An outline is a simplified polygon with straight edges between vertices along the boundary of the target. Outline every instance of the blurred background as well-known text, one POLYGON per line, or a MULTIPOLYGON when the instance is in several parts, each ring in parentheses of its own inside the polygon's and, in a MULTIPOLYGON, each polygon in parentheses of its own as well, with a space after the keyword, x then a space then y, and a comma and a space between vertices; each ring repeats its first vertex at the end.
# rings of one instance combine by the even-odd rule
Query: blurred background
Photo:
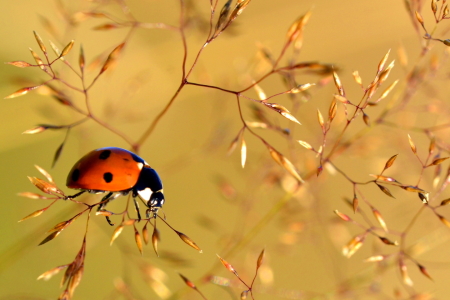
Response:
MULTIPOLYGON (((399 154, 393 166, 383 173, 407 185, 418 186, 429 193, 433 207, 450 196, 443 186, 449 162, 425 169, 409 147, 408 133, 416 145, 419 159, 425 163, 432 135, 436 142, 435 156, 448 157, 449 78, 447 46, 438 41, 425 42, 424 33, 412 12, 420 10, 427 30, 438 40, 448 38, 449 20, 436 24, 429 1, 342 1, 288 0, 280 1, 252 1, 230 27, 204 49, 189 80, 234 91, 245 89, 272 69, 267 55, 277 58, 285 45, 289 28, 301 15, 312 12, 302 35, 302 45, 294 53, 291 45, 277 66, 311 61, 326 65, 327 69, 294 71, 293 75, 297 84, 316 83, 307 92, 294 95, 280 95, 269 100, 288 108, 303 125, 299 125, 255 102, 241 97, 242 116, 246 121, 272 124, 266 128, 251 129, 291 161, 305 178, 305 184, 293 194, 294 178, 272 159, 265 144, 248 130, 243 133, 247 148, 246 166, 241 168, 240 139, 236 151, 226 154, 242 127, 235 96, 215 89, 187 85, 139 149, 139 155, 158 171, 164 183, 166 202, 164 210, 169 225, 191 237, 203 251, 202 255, 185 244, 161 221, 158 226, 161 233, 158 258, 149 244, 141 257, 134 241, 133 227, 127 226, 111 247, 109 243, 114 230, 101 216, 90 216, 84 275, 73 299, 203 299, 180 279, 179 272, 197 284, 206 299, 238 299, 245 286, 219 263, 216 253, 230 263, 248 285, 253 280, 258 256, 265 248, 265 257, 254 285, 254 299, 448 299, 449 229, 435 214, 450 220, 449 208, 425 209, 416 194, 387 185, 394 198, 389 197, 373 184, 357 185, 360 210, 356 215, 347 201, 354 198, 353 182, 367 182, 382 171, 389 157, 399 154), (336 91, 330 70, 333 65, 351 102, 358 103, 365 93, 351 74, 357 70, 365 87, 375 78, 379 61, 391 50, 386 65, 395 59, 395 66, 375 98, 397 79, 399 84, 378 105, 365 109, 371 124, 366 126, 360 114, 351 124, 339 143, 346 144, 333 159, 334 168, 328 165, 318 178, 314 173, 319 166, 318 156, 295 141, 302 139, 318 150, 324 139, 317 117, 318 108, 325 118, 336 91), (398 246, 386 245, 369 232, 360 250, 348 258, 341 253, 344 246, 373 225, 377 234, 402 244, 398 246), (380 212, 390 232, 384 232, 373 216, 372 207, 380 212), (334 209, 347 214, 358 223, 345 222, 336 216, 334 209), (370 256, 386 255, 382 262, 364 262, 370 256), (403 257, 408 274, 400 272, 398 257, 403 257), (378 124, 380 113, 393 111, 378 124), (409 227, 404 241, 401 234, 409 227)), ((0 12, 1 60, 34 62, 29 46, 43 58, 32 32, 38 32, 53 59, 49 39, 61 50, 73 39, 75 45, 65 60, 78 71, 78 55, 82 44, 86 59, 86 83, 93 81, 109 53, 122 42, 127 42, 116 63, 99 78, 88 92, 92 113, 115 131, 89 120, 71 129, 66 139, 66 130, 49 130, 36 134, 21 134, 39 124, 67 125, 81 120, 84 116, 56 100, 49 89, 41 88, 20 97, 2 100, 1 162, 0 184, 3 195, 0 223, 0 299, 56 299, 62 291, 59 274, 47 281, 35 280, 44 271, 72 262, 80 248, 86 227, 86 214, 79 218, 55 239, 38 247, 53 226, 83 210, 83 206, 60 200, 41 216, 18 223, 23 217, 48 205, 47 201, 16 196, 21 191, 39 192, 25 176, 43 177, 33 166, 38 165, 50 172, 58 185, 69 195, 76 192, 65 187, 66 176, 75 162, 92 149, 113 146, 130 149, 129 141, 137 142, 174 94, 181 82, 183 46, 179 33, 168 26, 179 27, 180 9, 179 1, 22 1, 7 2, 0 12), (137 28, 130 32, 129 17, 146 24, 164 23, 166 28, 137 28), (55 152, 65 140, 63 149, 53 168, 55 152)), ((210 1, 186 1, 185 30, 188 52, 186 65, 190 67, 209 33, 210 1)), ((1 66, 0 95, 7 96, 19 89, 43 83, 50 78, 38 68, 18 68, 6 64, 1 66)), ((345 125, 346 109, 339 102, 336 117, 326 138, 325 155, 337 141, 345 125)), ((267 96, 289 90, 283 77, 273 74, 258 84, 267 96)), ((60 61, 53 65, 59 77, 72 86, 81 87, 80 78, 60 61)), ((55 84, 85 112, 85 96, 61 84, 55 84)), ((125 208, 126 198, 119 198, 107 208, 118 212, 125 208)), ((79 199, 91 203, 99 202, 101 195, 88 195, 79 199)), ((258 100, 258 91, 252 88, 242 94, 258 100)), ((225 1, 219 1, 214 23, 225 1)), ((120 223, 120 217, 112 217, 113 222, 120 223)))

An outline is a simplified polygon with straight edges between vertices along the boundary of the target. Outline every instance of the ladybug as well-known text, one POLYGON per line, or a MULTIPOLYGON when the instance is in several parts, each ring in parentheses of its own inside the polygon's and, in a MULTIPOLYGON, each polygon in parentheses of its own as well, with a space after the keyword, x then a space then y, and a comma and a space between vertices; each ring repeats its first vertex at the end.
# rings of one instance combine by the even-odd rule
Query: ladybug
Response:
MULTIPOLYGON (((85 192, 94 193, 107 193, 103 198, 98 208, 99 212, 105 207, 107 203, 115 199, 120 196, 127 195, 131 191, 139 220, 141 219, 138 205, 135 198, 138 197, 148 206, 147 217, 151 211, 156 219, 157 211, 161 208, 165 201, 163 193, 163 188, 161 179, 155 170, 149 166, 147 162, 137 155, 125 149, 114 147, 107 147, 94 150, 88 153, 77 162, 75 164, 70 171, 67 178, 67 187, 74 189, 81 189, 82 191, 66 198, 71 199, 78 197, 85 192)), ((107 216, 106 218, 109 224, 113 225, 107 216)))

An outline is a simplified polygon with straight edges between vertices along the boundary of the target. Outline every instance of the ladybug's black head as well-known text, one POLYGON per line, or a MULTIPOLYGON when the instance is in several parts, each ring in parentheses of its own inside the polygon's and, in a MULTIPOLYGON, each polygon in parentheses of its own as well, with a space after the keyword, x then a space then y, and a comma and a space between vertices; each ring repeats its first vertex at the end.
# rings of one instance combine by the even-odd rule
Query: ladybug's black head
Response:
POLYGON ((151 199, 147 202, 147 206, 148 206, 150 211, 153 213, 153 217, 156 218, 156 214, 157 214, 159 209, 162 208, 163 205, 165 201, 164 196, 162 190, 161 191, 153 193, 150 198, 151 199))
POLYGON ((159 176, 155 170, 147 166, 144 166, 141 171, 138 181, 134 188, 135 193, 137 193, 141 199, 145 201, 149 209, 149 211, 153 212, 155 218, 159 209, 161 208, 165 201, 164 199, 162 182, 159 176))

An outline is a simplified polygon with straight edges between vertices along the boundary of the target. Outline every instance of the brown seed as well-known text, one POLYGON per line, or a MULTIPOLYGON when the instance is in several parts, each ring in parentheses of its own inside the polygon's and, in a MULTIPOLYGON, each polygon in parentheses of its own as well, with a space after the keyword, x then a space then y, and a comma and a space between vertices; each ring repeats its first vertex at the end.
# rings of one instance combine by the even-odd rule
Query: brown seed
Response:
POLYGON ((429 273, 428 272, 425 267, 419 264, 416 265, 418 266, 421 273, 425 276, 431 280, 433 280, 429 273))
POLYGON ((425 191, 417 187, 413 186, 399 186, 403 189, 410 192, 415 192, 419 193, 421 192, 426 193, 425 191))
POLYGON ((159 237, 159 232, 156 228, 156 226, 155 225, 152 235, 152 245, 155 252, 158 257, 159 257, 159 255, 157 251, 158 242, 160 238, 159 237))
POLYGON ((36 193, 28 192, 20 192, 22 193, 18 193, 18 196, 26 197, 32 199, 47 199, 47 197, 41 195, 36 193))
POLYGON ((115 62, 125 45, 125 43, 121 43, 123 44, 118 45, 109 55, 102 67, 101 71, 100 71, 99 75, 103 73, 105 71, 115 62))
POLYGON ((378 102, 385 98, 391 91, 396 85, 398 82, 398 80, 395 81, 383 91, 382 95, 375 101, 378 102))
POLYGON ((349 243, 345 246, 344 246, 342 251, 343 255, 349 258, 358 250, 361 248, 365 239, 365 235, 358 235, 351 239, 349 243))
POLYGON ((440 220, 442 223, 448 227, 450 227, 450 221, 449 221, 444 217, 440 215, 437 214, 437 216, 440 220))
POLYGON ((337 210, 334 210, 334 213, 339 216, 342 220, 347 221, 352 221, 352 219, 347 215, 342 213, 337 210))
POLYGON ((317 115, 318 121, 319 123, 323 130, 324 128, 324 119, 319 109, 317 109, 317 115))
POLYGON ((47 236, 44 240, 39 243, 39 245, 42 245, 52 240, 58 236, 61 232, 62 231, 56 231, 47 236))
POLYGON ((269 146, 268 147, 268 148, 272 158, 279 164, 283 167, 293 176, 300 182, 304 182, 303 180, 298 173, 294 165, 285 157, 280 153, 273 148, 269 146))
POLYGON ((408 133, 408 138, 411 149, 415 155, 417 153, 417 149, 409 134, 408 133))
POLYGON ((61 58, 61 60, 64 60, 64 58, 62 58, 61 56, 61 52, 57 46, 51 41, 49 41, 50 44, 52 49, 54 52, 56 56, 61 58))
POLYGON ((304 141, 300 140, 297 141, 297 142, 304 147, 309 150, 312 150, 313 148, 310 144, 304 141))
POLYGON ((382 180, 388 182, 393 182, 400 183, 397 180, 391 177, 389 177, 382 175, 368 174, 371 176, 376 178, 376 180, 382 180))
POLYGON ((351 103, 346 97, 339 95, 336 94, 334 95, 335 99, 336 99, 342 103, 346 104, 350 104, 351 103))
POLYGON ((33 134, 40 133, 46 130, 48 128, 46 128, 42 126, 38 126, 27 130, 21 133, 24 134, 33 134))
POLYGON ((437 10, 437 0, 432 0, 431 3, 431 8, 434 15, 436 14, 437 10))
POLYGON ((366 262, 376 262, 383 261, 386 257, 383 255, 374 255, 376 256, 372 256, 364 260, 366 262))
POLYGON ((124 227, 123 225, 118 225, 120 226, 117 226, 113 233, 113 234, 110 241, 110 245, 112 245, 115 240, 122 232, 124 227))
POLYGON ((450 198, 444 200, 442 200, 440 204, 440 206, 442 206, 446 205, 450 203, 450 198))
POLYGON ((367 126, 370 126, 370 119, 368 115, 364 113, 363 114, 363 120, 367 126))
POLYGON ((145 244, 147 245, 149 240, 149 236, 147 227, 148 223, 146 223, 142 230, 142 234, 143 238, 145 244))
POLYGON ((262 102, 265 106, 270 108, 277 112, 286 118, 296 123, 301 125, 301 123, 290 113, 288 109, 287 109, 283 106, 276 103, 272 103, 262 102))
POLYGON ((135 239, 136 244, 142 256, 143 252, 143 248, 142 241, 139 231, 135 228, 137 227, 134 227, 135 239))
POLYGON ((400 271, 402 278, 403 282, 408 286, 413 286, 413 282, 409 276, 408 273, 407 268, 402 259, 401 261, 400 259, 399 264, 400 271))
POLYGON ((257 94, 259 99, 261 100, 265 100, 267 98, 266 94, 263 90, 258 84, 254 84, 253 88, 254 88, 257 94))
POLYGON ((345 96, 345 92, 342 84, 339 77, 336 72, 333 71, 333 77, 335 84, 336 88, 338 89, 339 95, 346 97, 345 96))
POLYGON ((238 135, 238 137, 237 135, 230 144, 229 149, 228 147, 227 155, 231 155, 234 151, 237 145, 237 143, 241 134, 241 130, 238 135))
POLYGON ((298 87, 293 88, 288 92, 291 93, 295 93, 293 94, 297 93, 302 92, 310 88, 310 87, 316 85, 313 83, 305 83, 307 84, 303 84, 296 86, 298 87))
POLYGON ((28 175, 28 179, 39 189, 43 192, 49 194, 57 194, 63 196, 64 196, 64 194, 57 186, 52 183, 47 182, 41 179, 34 177, 29 177, 28 175))
POLYGON ((228 270, 238 277, 240 276, 238 274, 234 267, 225 260, 222 258, 217 254, 216 254, 220 261, 226 268, 228 270))
POLYGON ((80 45, 79 62, 79 66, 82 71, 84 70, 85 62, 84 51, 82 46, 80 45))
POLYGON ((30 47, 29 49, 30 51, 37 64, 42 70, 46 70, 46 66, 44 64, 42 60, 35 51, 33 51, 30 47))
POLYGON ((380 225, 384 230, 386 232, 388 232, 388 229, 384 220, 381 215, 379 211, 374 208, 372 208, 372 211, 375 217, 380 225))
POLYGON ((436 146, 435 142, 435 138, 433 136, 430 141, 429 150, 429 154, 433 154, 435 150, 436 146))
POLYGON ((40 216, 41 214, 47 210, 47 208, 43 208, 45 209, 41 209, 34 212, 19 220, 18 222, 21 222, 28 219, 40 216))
POLYGON ((82 278, 84 271, 84 266, 82 265, 83 266, 79 267, 73 275, 68 286, 68 289, 71 296, 72 296, 75 290, 78 286, 82 278))
POLYGON ((422 27, 424 25, 424 21, 421 15, 418 11, 415 11, 415 15, 417 20, 421 25, 422 23, 422 27))
POLYGON ((332 122, 336 115, 337 109, 337 104, 335 99, 334 97, 330 105, 329 112, 329 121, 332 122))
POLYGON ((182 240, 187 244, 193 248, 197 250, 201 253, 203 252, 196 244, 196 243, 187 236, 184 234, 178 231, 175 231, 182 240))
POLYGON ((309 11, 304 15, 300 16, 290 27, 287 33, 288 44, 300 38, 304 27, 308 21, 312 13, 309 11))
POLYGON ((241 165, 243 169, 245 166, 247 155, 247 149, 246 144, 244 139, 242 137, 241 144, 241 165))
POLYGON ((429 198, 429 194, 427 193, 423 193, 419 192, 418 195, 421 201, 426 204, 427 202, 428 204, 429 198))
POLYGON ((224 5, 221 10, 219 16, 216 26, 216 31, 215 36, 218 32, 219 34, 222 30, 219 29, 224 28, 225 24, 229 14, 232 0, 228 0, 224 5))
POLYGON ((109 30, 118 28, 123 27, 116 23, 106 23, 104 24, 103 24, 96 26, 91 29, 95 30, 109 30))
POLYGON ((352 205, 354 213, 356 213, 358 209, 359 201, 357 197, 356 198, 356 194, 353 199, 352 205))
POLYGON ((70 43, 65 46, 61 53, 61 56, 65 56, 69 53, 72 48, 74 44, 74 40, 73 39, 70 43))
POLYGON ((252 0, 244 0, 242 1, 237 3, 229 18, 228 24, 232 22, 235 18, 239 16, 250 2, 252 0))
POLYGON ((361 86, 362 87, 363 87, 362 80, 360 76, 358 71, 354 71, 352 74, 357 84, 361 86))
POLYGON ((35 38, 42 52, 44 53, 48 52, 46 50, 46 48, 40 36, 34 31, 33 31, 35 38))
POLYGON ((59 223, 54 226, 54 227, 47 231, 47 233, 51 233, 57 231, 61 231, 67 227, 72 222, 68 221, 63 221, 59 223))
POLYGON ((96 214, 97 215, 108 217, 113 215, 114 213, 110 211, 104 210, 99 210, 101 211, 97 211, 96 214))
POLYGON ((69 266, 67 265, 61 265, 63 266, 59 266, 47 271, 40 275, 37 279, 38 280, 42 279, 46 281, 50 279, 52 277, 57 274, 63 269, 69 266))
POLYGON ((240 299, 243 300, 247 299, 248 292, 250 291, 246 290, 242 292, 240 296, 240 299))
POLYGON ((11 94, 3 98, 5 99, 9 99, 14 98, 27 94, 28 92, 37 88, 41 86, 39 84, 38 86, 28 87, 22 88, 11 94))
POLYGON ((385 170, 392 166, 396 159, 398 155, 399 154, 396 154, 389 158, 385 165, 384 170, 385 170))
POLYGON ((45 176, 48 181, 53 184, 55 184, 53 179, 51 175, 44 169, 37 165, 35 165, 35 167, 41 174, 45 176))
POLYGON ((394 241, 396 242, 393 242, 390 240, 384 237, 379 237, 379 238, 384 244, 391 245, 398 245, 398 242, 394 241))
POLYGON ((194 283, 184 276, 182 274, 178 273, 178 274, 186 284, 188 286, 191 288, 196 289, 196 287, 194 283))
POLYGON ((12 65, 16 67, 23 68, 32 66, 32 65, 24 61, 14 61, 10 62, 5 62, 5 64, 7 64, 12 65))
POLYGON ((385 55, 381 60, 378 65, 377 74, 381 72, 383 69, 386 62, 388 58, 390 53, 390 48, 387 53, 385 55))
POLYGON ((379 78, 377 82, 377 87, 386 81, 389 76, 389 75, 391 71, 394 66, 395 61, 392 61, 385 70, 381 72, 379 78))
POLYGON ((376 184, 381 191, 387 195, 393 198, 395 198, 391 193, 388 188, 385 187, 376 183, 376 184))
POLYGON ((264 256, 265 250, 264 248, 259 255, 257 261, 257 265, 256 269, 259 269, 262 264, 264 256))
POLYGON ((440 164, 449 158, 450 157, 447 157, 443 158, 438 158, 434 160, 433 161, 429 166, 433 165, 437 165, 440 164))

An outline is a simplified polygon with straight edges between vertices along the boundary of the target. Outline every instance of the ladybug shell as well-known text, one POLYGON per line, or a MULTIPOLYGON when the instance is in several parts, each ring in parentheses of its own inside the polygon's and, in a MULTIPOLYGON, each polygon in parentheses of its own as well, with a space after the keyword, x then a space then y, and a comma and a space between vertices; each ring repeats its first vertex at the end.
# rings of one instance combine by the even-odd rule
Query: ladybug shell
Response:
POLYGON ((124 191, 132 189, 137 183, 144 165, 147 165, 145 161, 134 153, 124 149, 113 147, 107 147, 94 150, 82 157, 73 167, 69 173, 67 179, 67 187, 77 189, 82 189, 96 191, 108 191, 113 192, 124 191))

